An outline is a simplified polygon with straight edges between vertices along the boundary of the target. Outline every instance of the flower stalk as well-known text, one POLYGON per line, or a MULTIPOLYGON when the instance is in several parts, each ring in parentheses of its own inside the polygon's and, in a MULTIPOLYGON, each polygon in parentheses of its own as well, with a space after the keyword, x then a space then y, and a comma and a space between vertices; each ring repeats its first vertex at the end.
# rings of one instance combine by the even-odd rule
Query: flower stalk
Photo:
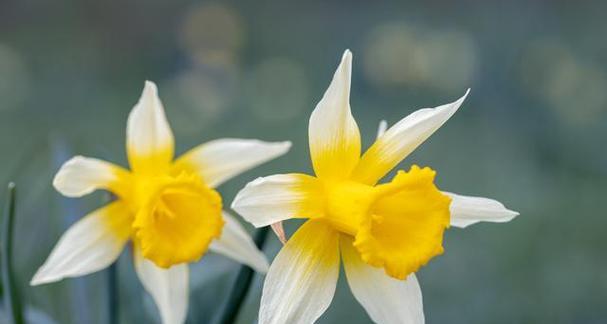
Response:
MULTIPOLYGON (((117 267, 118 259, 107 268, 107 293, 108 301, 107 299, 108 311, 108 324, 119 324, 119 302, 118 279, 118 271, 117 267)), ((111 202, 114 198, 111 193, 106 193, 102 199, 102 203, 106 204, 111 202)))
POLYGON ((118 284, 118 280, 117 265, 118 259, 108 268, 107 273, 108 295, 108 313, 109 311, 108 320, 109 324, 118 324, 119 315, 118 284))
MULTIPOLYGON (((250 267, 243 264, 239 271, 229 296, 222 311, 214 324, 233 324, 236 320, 243 302, 246 297, 251 285, 252 279, 255 271, 250 267)), ((257 247, 262 251, 268 234, 269 227, 264 227, 259 229, 258 229, 253 239, 257 247)))

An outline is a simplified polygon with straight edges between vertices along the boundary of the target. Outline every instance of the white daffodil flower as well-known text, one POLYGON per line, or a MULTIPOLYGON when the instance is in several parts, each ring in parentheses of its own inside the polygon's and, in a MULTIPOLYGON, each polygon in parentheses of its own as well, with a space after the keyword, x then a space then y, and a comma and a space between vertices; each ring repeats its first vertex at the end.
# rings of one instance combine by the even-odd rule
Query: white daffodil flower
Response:
POLYGON ((312 113, 309 123, 309 144, 315 176, 295 173, 274 175, 254 180, 237 194, 232 207, 256 227, 271 225, 280 232, 280 221, 292 218, 308 219, 286 243, 271 265, 264 283, 259 318, 259 324, 314 323, 328 307, 334 295, 340 266, 340 254, 351 291, 373 321, 379 323, 424 323, 424 318, 421 292, 415 274, 418 269, 443 251, 442 241, 444 230, 450 226, 464 227, 480 221, 506 222, 518 215, 493 199, 463 196, 439 191, 434 184, 435 171, 427 167, 412 166, 408 172, 399 171, 389 183, 377 184, 383 177, 432 134, 456 112, 469 92, 455 102, 434 108, 418 110, 386 130, 386 125, 380 126, 378 139, 362 156, 359 130, 350 110, 349 102, 352 54, 346 51, 327 91, 312 113))
POLYGON ((69 197, 80 197, 99 189, 109 190, 117 197, 115 201, 89 214, 69 228, 59 241, 31 281, 32 285, 54 282, 64 278, 82 276, 105 268, 115 261, 129 240, 133 243, 135 269, 144 287, 155 300, 164 324, 184 323, 188 306, 188 263, 198 261, 209 249, 247 265, 260 272, 267 272, 268 264, 264 254, 258 249, 240 223, 222 209, 222 198, 214 188, 240 173, 286 153, 291 146, 290 142, 267 142, 245 139, 219 139, 200 145, 174 160, 174 138, 154 83, 147 81, 141 97, 128 117, 126 146, 131 171, 98 159, 76 156, 65 163, 54 178, 53 186, 62 194, 69 197))

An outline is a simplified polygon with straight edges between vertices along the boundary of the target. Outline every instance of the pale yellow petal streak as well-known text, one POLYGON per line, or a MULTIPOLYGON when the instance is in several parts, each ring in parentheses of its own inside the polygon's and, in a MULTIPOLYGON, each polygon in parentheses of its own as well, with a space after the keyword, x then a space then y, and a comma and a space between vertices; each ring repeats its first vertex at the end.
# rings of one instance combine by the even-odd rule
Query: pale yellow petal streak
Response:
POLYGON ((259 319, 259 324, 307 324, 312 323, 320 317, 328 307, 334 295, 339 272, 339 234, 321 221, 309 220, 297 230, 293 237, 289 240, 276 257, 271 265, 265 280, 262 295, 259 319))
POLYGON ((309 144, 313 164, 316 175, 320 177, 342 179, 347 178, 359 160, 361 147, 359 129, 352 115, 349 102, 352 56, 350 51, 346 51, 329 87, 311 115, 309 122, 309 144))
POLYGON ((174 138, 170 127, 165 115, 164 109, 162 103, 159 98, 157 88, 153 82, 147 81, 139 102, 133 108, 128 118, 127 125, 127 152, 130 165, 133 170, 137 172, 158 172, 167 168, 173 157, 174 151, 174 138))

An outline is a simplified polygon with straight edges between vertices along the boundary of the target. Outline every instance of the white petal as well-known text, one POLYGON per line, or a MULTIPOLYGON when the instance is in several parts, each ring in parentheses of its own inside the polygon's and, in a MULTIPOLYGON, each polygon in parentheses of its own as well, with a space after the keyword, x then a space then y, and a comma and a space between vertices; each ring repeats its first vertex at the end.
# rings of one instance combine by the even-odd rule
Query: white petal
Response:
POLYGON ((381 120, 379 124, 376 138, 380 138, 386 131, 388 126, 388 124, 386 120, 381 120))
POLYGON ((98 189, 112 190, 119 181, 128 176, 127 171, 111 163, 97 159, 80 156, 76 156, 63 164, 53 180, 53 185, 59 192, 68 197, 79 197, 93 192, 98 189))
POLYGON ((148 168, 152 164, 157 166, 160 164, 166 164, 172 160, 174 151, 174 138, 165 114, 163 105, 159 98, 156 85, 152 82, 146 81, 143 92, 139 101, 132 110, 128 118, 127 125, 127 151, 130 164, 133 169, 136 170, 148 168))
POLYGON ((247 184, 235 197, 231 207, 236 211, 247 221, 258 227, 266 226, 286 219, 295 218, 302 218, 318 216, 322 215, 322 201, 319 194, 321 185, 316 178, 302 174, 280 174, 257 179, 247 184))
POLYGON ((354 179, 369 184, 374 184, 412 152, 438 129, 456 112, 469 93, 469 89, 461 98, 452 103, 433 108, 427 108, 419 110, 409 115, 388 129, 363 155, 353 174, 354 179))
POLYGON ((284 154, 290 149, 291 143, 287 141, 283 142, 267 142, 251 139, 218 139, 201 145, 191 150, 176 160, 176 168, 183 168, 194 171, 200 174, 208 186, 212 187, 216 187, 233 177, 243 172, 284 154))
POLYGON ((35 285, 58 281, 67 277, 76 277, 92 273, 105 268, 117 259, 129 238, 130 230, 130 218, 128 209, 122 202, 114 202, 89 214, 74 224, 64 233, 46 261, 35 274, 30 284, 35 285))
POLYGON ((464 196, 448 192, 442 192, 452 198, 452 201, 450 206, 451 218, 451 225, 454 226, 464 228, 468 226, 482 221, 491 222, 506 222, 510 221, 515 217, 519 215, 519 213, 508 209, 501 203, 492 199, 480 197, 464 196))
POLYGON ((341 238, 341 247, 343 262, 348 283, 355 298, 365 309, 370 317, 375 323, 384 324, 424 324, 424 319, 422 297, 421 291, 415 274, 411 274, 404 280, 398 280, 387 275, 382 268, 375 268, 362 261, 357 251, 352 245, 352 240, 347 238, 341 238))
POLYGON ((329 306, 334 295, 339 273, 339 251, 338 242, 339 235, 327 225, 320 222, 311 220, 300 227, 278 254, 271 265, 265 280, 262 294, 259 318, 259 324, 309 324, 317 320, 329 306))
POLYGON ((187 263, 175 265, 167 269, 160 268, 150 261, 142 257, 138 248, 134 248, 134 260, 136 272, 145 289, 153 298, 159 310, 163 324, 179 324, 184 323, 187 315, 189 287, 189 271, 187 263))
POLYGON ((334 75, 333 79, 321 100, 312 113, 309 122, 309 145, 314 169, 317 176, 332 178, 347 178, 360 159, 360 136, 357 124, 352 115, 349 102, 351 76, 352 54, 348 49, 343 55, 342 60, 334 75))
POLYGON ((269 266, 268 262, 263 252, 258 249, 252 239, 239 222, 226 212, 224 210, 223 215, 225 222, 220 238, 213 241, 210 246, 211 251, 222 254, 248 266, 261 273, 266 273, 269 266))

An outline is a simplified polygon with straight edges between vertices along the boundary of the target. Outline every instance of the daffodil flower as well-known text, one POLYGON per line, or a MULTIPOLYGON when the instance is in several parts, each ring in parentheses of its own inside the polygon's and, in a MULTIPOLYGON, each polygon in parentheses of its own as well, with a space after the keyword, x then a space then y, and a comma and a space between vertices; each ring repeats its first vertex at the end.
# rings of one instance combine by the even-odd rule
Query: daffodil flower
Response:
POLYGON ((341 259, 351 291, 373 320, 378 323, 424 323, 421 291, 414 272, 443 251, 442 241, 444 230, 450 226, 463 227, 481 221, 506 222, 518 215, 495 200, 464 196, 439 191, 434 183, 435 171, 427 167, 412 166, 408 171, 399 171, 389 182, 378 184, 381 179, 452 116, 463 102, 467 94, 455 102, 434 108, 416 111, 385 131, 381 127, 376 141, 362 156, 359 130, 350 110, 351 53, 346 51, 329 87, 311 115, 309 123, 309 144, 315 176, 294 173, 274 175, 254 180, 237 194, 232 207, 256 227, 272 225, 280 231, 279 222, 292 218, 307 219, 278 253, 267 274, 262 293, 259 323, 313 323, 327 309, 334 295, 341 259))
POLYGON ((239 222, 222 209, 222 198, 214 188, 240 173, 283 154, 291 147, 289 142, 266 142, 243 139, 219 139, 200 145, 174 160, 174 139, 154 83, 147 81, 141 97, 128 117, 126 148, 131 170, 97 159, 77 156, 66 162, 60 169, 54 179, 53 185, 62 194, 69 197, 80 197, 99 189, 108 190, 116 196, 116 200, 86 216, 68 229, 31 281, 32 285, 54 282, 64 278, 82 276, 105 268, 115 261, 130 240, 133 244, 134 265, 140 280, 157 304, 163 323, 183 323, 186 317, 188 302, 188 263, 195 262, 210 250, 224 255, 262 272, 267 271, 268 263, 263 253, 257 249, 252 240, 239 222))

